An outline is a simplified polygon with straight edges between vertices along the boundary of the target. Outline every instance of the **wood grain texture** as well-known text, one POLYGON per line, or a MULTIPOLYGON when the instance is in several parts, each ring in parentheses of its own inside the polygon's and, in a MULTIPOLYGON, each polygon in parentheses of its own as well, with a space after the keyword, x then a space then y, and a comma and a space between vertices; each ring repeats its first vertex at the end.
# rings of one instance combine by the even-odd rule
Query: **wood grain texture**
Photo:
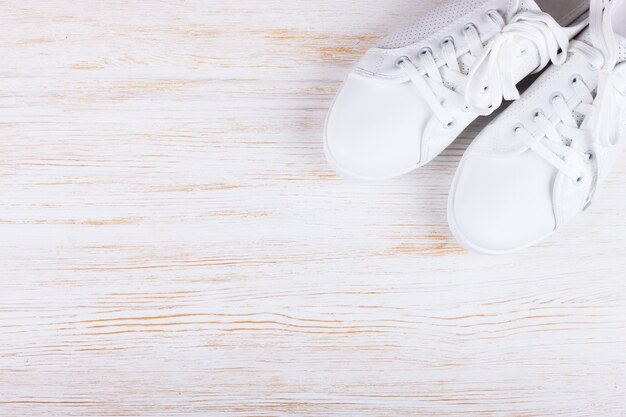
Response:
POLYGON ((375 39, 443 1, 426 0, 204 1, 3 1, 0 35, 0 416, 544 416, 626 416, 626 195, 623 190, 626 163, 620 163, 594 209, 546 243, 514 256, 495 258, 466 253, 454 241, 447 228, 445 210, 448 187, 462 151, 485 122, 479 122, 431 165, 402 179, 376 184, 355 184, 339 179, 324 162, 321 133, 326 111, 346 72, 375 39))

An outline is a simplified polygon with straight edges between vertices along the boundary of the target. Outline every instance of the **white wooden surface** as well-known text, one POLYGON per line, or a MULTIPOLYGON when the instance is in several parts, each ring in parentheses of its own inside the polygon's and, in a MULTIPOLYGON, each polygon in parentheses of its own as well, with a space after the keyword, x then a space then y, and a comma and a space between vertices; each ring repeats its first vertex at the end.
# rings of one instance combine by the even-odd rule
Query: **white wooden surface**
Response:
POLYGON ((441 1, 415 0, 303 0, 33 1, 1 0, 0 33, 0 416, 626 416, 626 192, 626 162, 619 165, 594 210, 546 243, 516 256, 493 258, 463 252, 450 235, 445 216, 447 190, 457 162, 479 124, 427 168, 401 179, 379 184, 353 184, 337 178, 324 161, 320 137, 327 107, 353 61, 377 38, 441 1))

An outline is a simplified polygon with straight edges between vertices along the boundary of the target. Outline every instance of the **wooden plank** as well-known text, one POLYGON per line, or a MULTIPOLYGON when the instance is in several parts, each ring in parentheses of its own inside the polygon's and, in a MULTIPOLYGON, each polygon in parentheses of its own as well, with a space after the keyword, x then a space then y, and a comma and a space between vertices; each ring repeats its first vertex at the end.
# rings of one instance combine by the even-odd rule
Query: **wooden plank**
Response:
POLYGON ((620 163, 594 209, 546 243, 514 256, 495 258, 466 253, 454 241, 447 228, 445 210, 448 187, 462 151, 485 122, 479 122, 431 165, 402 179, 374 184, 355 184, 339 179, 326 164, 321 147, 321 129, 332 97, 352 63, 379 37, 443 1, 414 0, 216 1, 38 1, 4 1, 0 40, 0 272, 0 415, 5 416, 419 416, 623 416, 626 412, 626 259, 622 256, 626 241, 625 195, 621 190, 626 164, 620 163))

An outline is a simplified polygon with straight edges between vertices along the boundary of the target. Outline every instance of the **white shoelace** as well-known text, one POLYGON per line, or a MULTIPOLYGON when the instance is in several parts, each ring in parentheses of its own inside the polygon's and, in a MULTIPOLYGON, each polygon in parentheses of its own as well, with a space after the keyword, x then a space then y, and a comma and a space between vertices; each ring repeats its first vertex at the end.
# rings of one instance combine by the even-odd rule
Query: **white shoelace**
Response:
POLYGON ((471 110, 480 115, 489 115, 502 104, 503 100, 516 100, 521 97, 514 78, 516 57, 527 52, 518 48, 512 48, 516 43, 516 39, 524 39, 534 45, 539 52, 540 62, 538 69, 544 68, 550 60, 554 65, 560 65, 565 62, 570 41, 566 32, 549 14, 540 12, 522 12, 514 16, 509 24, 493 39, 489 43, 485 51, 471 69, 468 82, 470 86, 465 93, 466 100, 471 110), (476 89, 471 87, 479 81, 484 70, 486 70, 489 86, 491 105, 485 109, 475 102, 476 89))
POLYGON ((414 85, 426 101, 438 120, 446 127, 451 128, 455 126, 455 119, 445 107, 449 103, 480 115, 489 115, 502 104, 503 99, 518 99, 519 95, 513 75, 511 53, 520 54, 525 52, 519 48, 511 48, 511 43, 520 37, 534 44, 539 52, 542 68, 549 60, 558 65, 565 61, 569 44, 569 38, 562 27, 548 14, 540 12, 519 12, 508 25, 498 12, 492 10, 487 13, 500 32, 485 48, 475 24, 468 24, 463 31, 469 47, 468 53, 458 57, 452 37, 445 39, 441 46, 444 64, 440 66, 430 49, 421 50, 418 67, 407 57, 400 58, 397 65, 405 71, 414 85), (489 92, 490 104, 481 107, 473 97, 478 89, 483 92, 489 92), (470 68, 468 75, 462 72, 461 65, 470 68), (482 84, 486 74, 489 80, 489 86, 482 84), (558 54, 560 48, 564 53, 558 54))
POLYGON ((612 136, 616 131, 619 117, 615 117, 615 109, 619 108, 618 101, 626 100, 626 77, 614 71, 617 60, 617 44, 611 22, 613 3, 609 0, 591 0, 590 27, 593 46, 579 41, 572 41, 572 52, 582 55, 593 68, 600 72, 596 95, 582 78, 575 76, 570 80, 570 85, 574 92, 573 98, 566 100, 562 94, 555 94, 552 99, 552 105, 556 116, 551 121, 541 112, 535 113, 535 121, 540 129, 533 135, 525 127, 519 126, 515 132, 531 149, 578 185, 586 183, 584 176, 576 167, 568 163, 571 157, 576 156, 593 164, 594 176, 586 204, 590 204, 596 192, 601 161, 597 160, 601 149, 615 144, 612 136), (583 121, 579 126, 572 112, 582 115, 583 121))

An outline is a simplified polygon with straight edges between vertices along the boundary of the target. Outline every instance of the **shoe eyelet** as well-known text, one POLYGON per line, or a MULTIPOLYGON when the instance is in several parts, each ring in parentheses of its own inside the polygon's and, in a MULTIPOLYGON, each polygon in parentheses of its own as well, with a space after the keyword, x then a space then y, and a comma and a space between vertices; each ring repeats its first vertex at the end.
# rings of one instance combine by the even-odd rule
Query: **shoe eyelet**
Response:
POLYGON ((556 92, 551 95, 549 100, 551 105, 557 98, 562 98, 564 101, 565 99, 562 93, 560 92, 556 92))
POLYGON ((569 85, 573 87, 576 84, 580 81, 582 81, 582 76, 578 74, 575 74, 571 76, 569 80, 569 85))
POLYGON ((466 32, 470 30, 473 30, 477 31, 477 29, 476 25, 472 23, 469 23, 465 25, 463 29, 463 32, 466 32))
POLYGON ((519 123, 518 123, 513 126, 513 132, 516 136, 524 127, 523 124, 519 123))
POLYGON ((453 119, 448 122, 449 123, 444 124, 444 128, 449 130, 454 128, 456 125, 456 119, 453 119))
POLYGON ((447 36, 441 41, 440 46, 443 47, 446 45, 452 44, 454 47, 454 40, 451 36, 447 36))
POLYGON ((587 158, 585 162, 590 163, 595 159, 595 155, 593 151, 590 150, 584 153, 587 158))
POLYGON ((580 174, 577 178, 577 179, 573 181, 575 185, 579 187, 585 184, 585 178, 584 174, 580 174))
POLYGON ((433 55, 433 52, 431 48, 429 47, 424 47, 426 48, 422 48, 418 53, 419 56, 422 57, 428 54, 433 55))
POLYGON ((495 9, 489 9, 486 13, 486 15, 491 17, 492 16, 496 16, 501 17, 500 13, 495 9))
POLYGON ((594 72, 599 70, 600 68, 601 67, 597 67, 591 63, 588 64, 590 69, 592 70, 590 71, 594 71, 594 72))
POLYGON ((543 110, 541 109, 535 109, 537 110, 533 111, 533 120, 535 120, 539 118, 541 116, 545 116, 545 114, 543 110))
POLYGON ((399 68, 402 64, 406 62, 410 62, 410 60, 407 56, 403 56, 399 58, 398 58, 395 63, 395 66, 399 68))

